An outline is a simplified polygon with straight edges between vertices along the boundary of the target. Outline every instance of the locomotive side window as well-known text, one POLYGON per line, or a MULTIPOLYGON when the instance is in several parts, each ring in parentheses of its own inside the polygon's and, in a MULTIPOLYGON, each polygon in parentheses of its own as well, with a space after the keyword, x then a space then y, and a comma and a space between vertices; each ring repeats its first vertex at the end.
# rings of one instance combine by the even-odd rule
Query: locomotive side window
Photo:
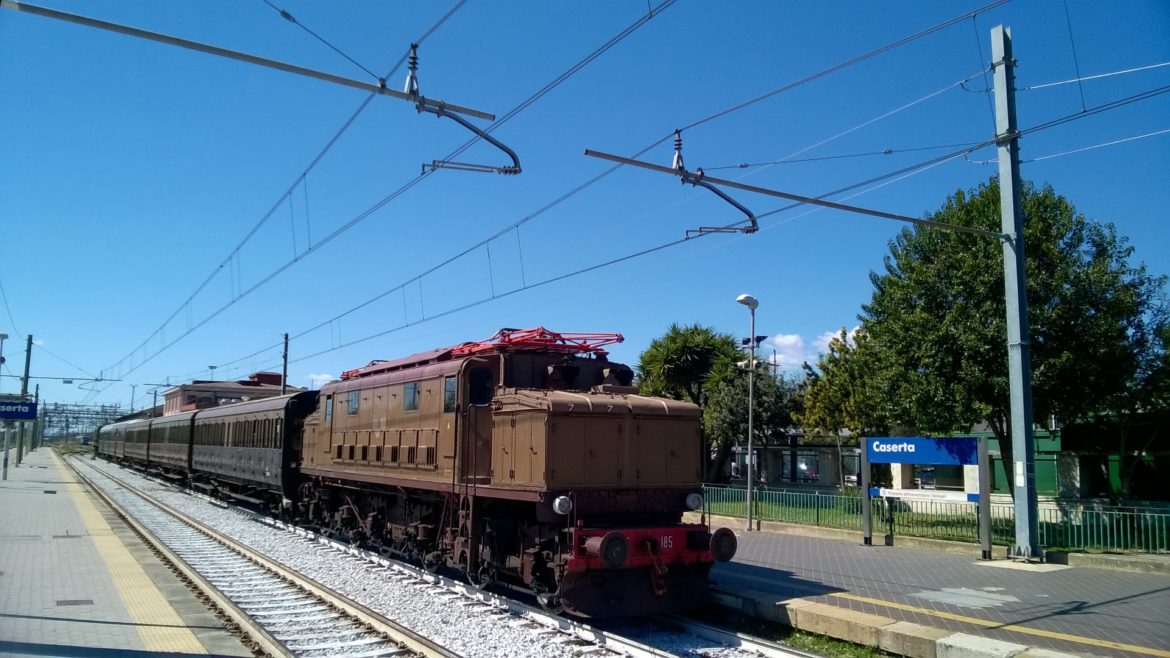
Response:
POLYGON ((417 411, 419 402, 419 382, 411 382, 404 385, 403 407, 404 411, 417 411))
POLYGON ((455 411, 457 391, 456 386, 456 377, 449 376, 444 379, 444 403, 443 412, 447 413, 455 411))
POLYGON ((490 368, 479 367, 471 370, 469 374, 470 379, 469 388, 469 403, 472 405, 481 406, 489 404, 492 399, 494 391, 493 375, 490 368))
POLYGON ((347 415, 357 415, 359 406, 359 391, 350 391, 347 398, 348 404, 347 415))
POLYGON ((331 423, 333 414, 333 395, 329 395, 325 397, 325 402, 324 406, 325 412, 325 422, 327 425, 331 423))

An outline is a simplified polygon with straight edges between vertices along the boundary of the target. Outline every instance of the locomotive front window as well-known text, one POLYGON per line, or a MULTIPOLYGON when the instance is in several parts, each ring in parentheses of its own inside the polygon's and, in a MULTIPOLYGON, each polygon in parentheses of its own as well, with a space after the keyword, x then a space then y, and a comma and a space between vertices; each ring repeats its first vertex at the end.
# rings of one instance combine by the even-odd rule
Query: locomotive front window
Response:
POLYGON ((443 412, 447 413, 455 411, 457 390, 456 387, 456 377, 451 376, 444 378, 444 405, 443 412))
POLYGON ((490 404, 494 391, 494 379, 493 374, 490 368, 481 367, 470 370, 469 397, 469 403, 472 405, 481 406, 490 404))
POLYGON ((347 415, 357 415, 359 406, 359 391, 350 391, 347 398, 348 406, 347 415))
POLYGON ((404 385, 404 391, 403 406, 404 411, 414 411, 418 410, 419 400, 419 382, 411 382, 404 385))

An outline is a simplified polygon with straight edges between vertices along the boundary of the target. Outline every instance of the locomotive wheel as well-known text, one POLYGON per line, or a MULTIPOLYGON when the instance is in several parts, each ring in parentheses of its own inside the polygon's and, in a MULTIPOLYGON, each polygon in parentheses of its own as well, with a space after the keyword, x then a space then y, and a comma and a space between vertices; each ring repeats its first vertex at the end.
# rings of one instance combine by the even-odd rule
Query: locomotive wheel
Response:
POLYGON ((560 614, 564 610, 559 596, 553 593, 547 592, 537 592, 536 597, 538 602, 542 609, 553 614, 560 614))
POLYGON ((432 574, 437 574, 443 566, 443 561, 442 554, 438 552, 432 552, 424 555, 422 562, 423 569, 432 574))
POLYGON ((494 584, 497 578, 497 573, 494 567, 486 563, 481 565, 477 572, 473 573, 469 571, 465 572, 467 579, 472 586, 479 590, 483 590, 494 584))

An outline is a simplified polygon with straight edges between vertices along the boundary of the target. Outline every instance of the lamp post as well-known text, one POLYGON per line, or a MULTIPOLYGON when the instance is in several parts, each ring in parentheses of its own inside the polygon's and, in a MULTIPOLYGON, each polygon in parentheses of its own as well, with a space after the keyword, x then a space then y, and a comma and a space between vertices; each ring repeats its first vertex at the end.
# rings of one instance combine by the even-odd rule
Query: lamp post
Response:
MULTIPOLYGON (((3 345, 5 340, 9 337, 8 334, 0 332, 0 366, 4 365, 3 352, 3 345)), ((0 378, 0 381, 2 381, 2 378, 0 378)))
POLYGON ((747 449, 747 487, 746 492, 747 514, 747 530, 751 532, 753 519, 752 492, 754 474, 753 465, 753 447, 754 383, 755 350, 756 346, 755 333, 755 312, 759 302, 754 296, 745 293, 738 296, 736 301, 748 307, 750 311, 751 321, 749 339, 750 344, 749 377, 748 426, 747 449))

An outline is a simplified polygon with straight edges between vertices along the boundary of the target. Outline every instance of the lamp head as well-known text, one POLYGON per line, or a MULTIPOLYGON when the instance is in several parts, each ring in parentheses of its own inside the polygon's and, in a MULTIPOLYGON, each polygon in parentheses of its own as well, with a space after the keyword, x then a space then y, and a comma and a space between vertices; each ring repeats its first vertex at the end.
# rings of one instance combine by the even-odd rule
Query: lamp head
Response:
POLYGON ((747 293, 739 295, 736 299, 737 302, 746 306, 753 311, 758 307, 758 300, 753 296, 747 293))

